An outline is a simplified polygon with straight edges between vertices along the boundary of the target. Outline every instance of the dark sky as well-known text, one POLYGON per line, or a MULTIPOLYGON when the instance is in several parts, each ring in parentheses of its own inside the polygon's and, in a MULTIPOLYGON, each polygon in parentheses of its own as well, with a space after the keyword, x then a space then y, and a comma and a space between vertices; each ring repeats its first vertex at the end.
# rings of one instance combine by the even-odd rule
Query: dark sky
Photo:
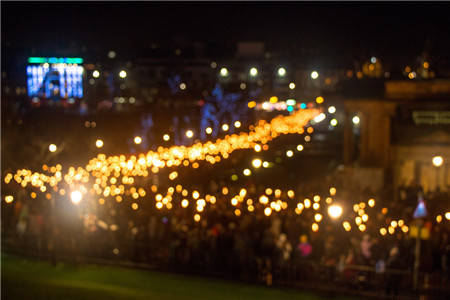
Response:
POLYGON ((110 49, 114 49, 124 58, 128 59, 144 54, 152 42, 163 43, 177 36, 184 36, 196 41, 207 42, 220 55, 228 55, 236 41, 253 40, 266 42, 268 48, 275 50, 306 48, 316 49, 318 56, 333 60, 358 58, 365 55, 375 55, 389 61, 412 59, 426 49, 439 59, 448 58, 450 54, 450 3, 351 3, 260 2, 230 3, 181 2, 177 3, 151 2, 94 2, 61 3, 49 2, 2 2, 2 50, 10 49, 2 52, 2 60, 17 53, 30 53, 34 48, 34 55, 48 56, 63 53, 72 46, 86 46, 88 56, 97 53, 105 54, 110 49))

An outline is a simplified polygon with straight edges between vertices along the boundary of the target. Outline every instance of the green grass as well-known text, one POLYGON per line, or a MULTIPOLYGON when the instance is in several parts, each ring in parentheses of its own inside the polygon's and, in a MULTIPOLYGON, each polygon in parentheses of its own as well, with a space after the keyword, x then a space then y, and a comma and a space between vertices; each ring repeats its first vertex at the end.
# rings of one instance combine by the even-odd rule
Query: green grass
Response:
MULTIPOLYGON (((228 299, 301 299, 307 300, 322 299, 330 299, 330 297, 321 297, 312 293, 289 289, 270 288, 257 285, 251 285, 208 278, 194 277, 116 267, 91 265, 72 266, 61 263, 54 267, 47 262, 23 258, 6 254, 2 254, 1 260, 2 264, 2 299, 56 299, 60 300, 69 299, 162 299, 211 299, 215 300, 228 299)), ((346 299, 342 297, 334 299, 346 299)))

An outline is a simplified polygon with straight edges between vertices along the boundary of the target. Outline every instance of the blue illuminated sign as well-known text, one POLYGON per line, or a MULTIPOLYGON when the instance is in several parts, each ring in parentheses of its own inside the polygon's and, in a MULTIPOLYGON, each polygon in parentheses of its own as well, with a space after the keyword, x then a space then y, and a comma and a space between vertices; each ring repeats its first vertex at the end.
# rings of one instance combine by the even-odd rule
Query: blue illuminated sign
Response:
POLYGON ((26 70, 27 76, 28 97, 53 98, 83 98, 83 78, 84 68, 76 64, 84 61, 80 58, 58 58, 54 57, 48 58, 30 57, 28 60, 29 64, 26 70))

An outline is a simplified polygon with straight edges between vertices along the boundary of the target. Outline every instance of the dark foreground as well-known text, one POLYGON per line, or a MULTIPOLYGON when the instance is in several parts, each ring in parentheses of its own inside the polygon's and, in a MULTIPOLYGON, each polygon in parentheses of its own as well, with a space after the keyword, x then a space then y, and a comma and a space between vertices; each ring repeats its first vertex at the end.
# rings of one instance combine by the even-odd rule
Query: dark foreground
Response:
POLYGON ((98 300, 107 299, 252 299, 350 299, 346 297, 319 296, 312 293, 289 289, 270 288, 256 285, 249 285, 208 278, 192 277, 116 267, 91 265, 82 265, 74 266, 61 263, 54 267, 50 263, 6 254, 2 254, 2 275, 1 279, 2 287, 1 299, 94 299, 98 300))

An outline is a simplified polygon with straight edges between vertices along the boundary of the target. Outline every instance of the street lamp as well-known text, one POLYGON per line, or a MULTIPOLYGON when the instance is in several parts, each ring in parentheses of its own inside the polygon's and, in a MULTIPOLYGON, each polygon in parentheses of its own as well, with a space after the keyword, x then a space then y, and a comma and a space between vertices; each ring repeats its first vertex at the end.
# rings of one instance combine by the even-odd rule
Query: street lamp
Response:
POLYGON ((254 67, 253 66, 250 70, 250 75, 253 77, 257 76, 258 72, 258 70, 254 67))
POLYGON ((360 118, 358 116, 354 116, 352 119, 353 124, 357 125, 358 124, 360 123, 360 118))
POLYGON ((253 160, 252 163, 253 167, 256 168, 260 168, 262 164, 262 163, 261 159, 257 158, 253 160))
POLYGON ((101 139, 97 139, 96 142, 96 147, 99 148, 103 147, 104 143, 101 139))
POLYGON ((192 130, 187 130, 186 133, 186 137, 190 138, 194 137, 192 136, 194 135, 192 130))
POLYGON ((136 136, 134 139, 134 143, 137 144, 141 144, 142 142, 142 138, 140 136, 136 136))
POLYGON ((227 68, 224 67, 220 69, 220 74, 223 78, 224 77, 228 76, 228 72, 227 68))
POLYGON ((100 76, 100 72, 98 70, 94 70, 96 71, 93 71, 92 75, 94 78, 98 78, 100 76))
POLYGON ((313 71, 311 74, 311 78, 313 79, 317 79, 319 77, 319 73, 317 71, 313 71))
POLYGON ((49 151, 51 152, 55 152, 57 150, 57 146, 54 144, 50 144, 49 147, 49 151))
POLYGON ((286 74, 286 69, 282 67, 281 66, 278 70, 278 74, 280 77, 284 77, 286 74))

